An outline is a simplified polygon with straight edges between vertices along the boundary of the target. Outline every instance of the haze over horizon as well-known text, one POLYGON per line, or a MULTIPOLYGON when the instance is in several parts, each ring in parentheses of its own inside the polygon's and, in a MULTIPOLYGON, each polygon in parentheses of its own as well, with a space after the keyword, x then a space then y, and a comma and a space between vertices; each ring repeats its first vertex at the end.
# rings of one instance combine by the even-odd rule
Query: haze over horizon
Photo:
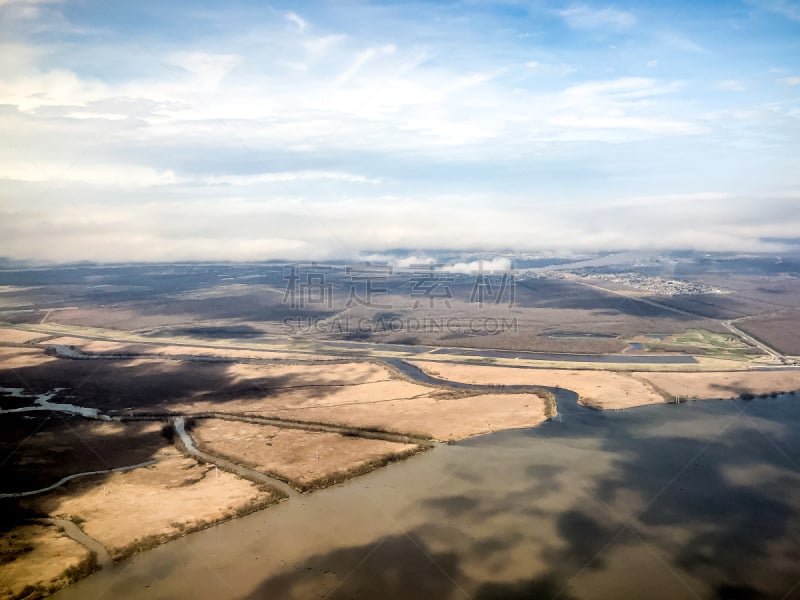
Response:
POLYGON ((726 2, 423 2, 275 3, 239 2, 103 3, 92 0, 0 0, 0 240, 0 257, 52 261, 319 259, 346 258, 395 249, 561 250, 682 249, 758 252, 784 252, 800 232, 800 3, 790 0, 753 0, 726 2))

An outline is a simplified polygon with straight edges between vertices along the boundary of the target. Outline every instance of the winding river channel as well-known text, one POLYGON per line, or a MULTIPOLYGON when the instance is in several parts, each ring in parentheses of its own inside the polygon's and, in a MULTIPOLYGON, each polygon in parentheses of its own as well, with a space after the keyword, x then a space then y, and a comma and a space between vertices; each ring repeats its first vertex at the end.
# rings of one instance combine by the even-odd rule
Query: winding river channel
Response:
POLYGON ((170 542, 101 571, 53 596, 61 600, 96 598, 411 598, 710 598, 795 598, 800 590, 800 401, 791 395, 752 400, 703 401, 642 407, 623 411, 595 411, 578 406, 574 393, 559 391, 559 417, 534 428, 501 432, 446 445, 358 478, 170 542))

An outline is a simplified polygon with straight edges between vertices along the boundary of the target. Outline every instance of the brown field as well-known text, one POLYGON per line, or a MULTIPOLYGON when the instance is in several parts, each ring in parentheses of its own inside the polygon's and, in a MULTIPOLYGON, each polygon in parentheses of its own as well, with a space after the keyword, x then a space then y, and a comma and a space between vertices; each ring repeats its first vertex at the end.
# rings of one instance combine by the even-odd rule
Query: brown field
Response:
POLYGON ((125 351, 134 352, 133 348, 135 347, 137 351, 144 351, 149 346, 141 345, 134 345, 124 342, 120 342, 101 340, 93 340, 77 337, 61 336, 52 338, 41 344, 43 346, 56 345, 73 346, 78 349, 89 352, 110 353, 125 351))
MULTIPOLYGON (((63 395, 75 397, 74 403, 107 411, 119 411, 133 408, 143 411, 166 411, 179 406, 185 408, 193 403, 204 406, 203 410, 222 402, 260 400, 285 390, 306 389, 305 394, 314 398, 320 398, 342 390, 342 386, 362 384, 386 380, 391 376, 387 370, 374 364, 362 362, 303 365, 268 365, 181 361, 152 358, 112 360, 75 360, 50 358, 39 352, 20 349, 0 348, 0 354, 10 357, 0 365, 0 387, 24 387, 40 394, 58 387, 67 388, 63 395)), ((404 382, 391 382, 395 386, 411 385, 404 382)))
POLYGON ((55 310, 48 316, 47 322, 131 331, 138 330, 173 335, 185 328, 195 327, 198 323, 231 322, 258 323, 260 329, 269 331, 272 325, 278 325, 283 331, 282 321, 285 317, 301 315, 314 316, 324 316, 328 314, 311 311, 292 311, 288 304, 282 304, 283 292, 260 286, 249 286, 249 290, 240 290, 237 294, 226 295, 210 289, 193 296, 176 294, 166 297, 159 293, 159 298, 140 301, 123 300, 114 306, 88 306, 70 310, 55 310))
MULTIPOLYGON (((48 343, 71 345, 93 352, 154 352, 228 357, 281 358, 286 363, 252 364, 183 361, 152 357, 110 360, 68 360, 46 356, 40 348, 0 348, 0 385, 44 392, 57 387, 69 388, 55 401, 70 402, 104 411, 197 413, 224 412, 427 436, 437 440, 455 440, 504 429, 536 426, 548 417, 548 401, 540 395, 445 390, 411 382, 381 364, 359 360, 301 364, 291 360, 318 358, 311 354, 177 345, 174 340, 151 344, 92 340, 66 335, 48 343)), ((155 457, 161 461, 150 467, 76 480, 46 495, 21 499, 15 505, 32 513, 70 518, 106 547, 116 560, 167 540, 277 501, 277 496, 248 481, 177 454, 161 422, 100 423, 72 417, 39 413, 25 416, 5 415, 0 420, 0 452, 16 451, 16 458, 0 467, 0 476, 10 492, 43 487, 69 473, 135 464, 155 457)), ((198 419, 192 435, 204 450, 280 478, 302 491, 328 486, 416 452, 416 445, 216 419, 198 419)), ((790 389, 798 374, 790 371, 707 373, 681 373, 544 368, 530 369, 417 360, 412 363, 440 377, 475 384, 553 386, 576 391, 584 404, 599 408, 623 408, 664 402, 671 395, 710 398, 790 389)), ((50 557, 49 561, 62 572, 71 564, 50 557)), ((5 397, 0 407, 7 408, 21 401, 5 397)))
MULTIPOLYGON (((232 284, 212 267, 145 267, 18 273, 4 276, 25 285, 0 287, 0 307, 7 322, 30 323, 28 331, 0 325, 0 386, 22 388, 38 393, 67 387, 54 401, 69 402, 111 413, 219 412, 349 426, 453 440, 504 429, 536 426, 547 418, 551 405, 545 395, 447 390, 413 383, 387 368, 355 356, 347 362, 340 356, 314 354, 315 342, 333 339, 559 353, 606 353, 623 351, 634 338, 644 345, 642 351, 700 353, 697 365, 657 365, 569 363, 538 363, 542 368, 512 368, 513 359, 478 359, 474 365, 439 362, 420 355, 414 364, 444 378, 476 384, 549 386, 575 390, 584 404, 599 408, 623 408, 660 403, 671 397, 717 398, 798 389, 800 376, 794 371, 735 371, 759 362, 715 319, 751 316, 737 325, 787 354, 800 354, 800 278, 719 275, 719 284, 733 293, 653 299, 697 314, 681 314, 628 297, 565 279, 521 279, 513 306, 469 303, 472 285, 467 277, 454 280, 452 305, 415 308, 405 277, 388 280, 390 311, 359 306, 341 313, 349 289, 345 274, 336 275, 334 310, 294 312, 282 302, 284 281, 281 267, 224 267, 246 276, 232 284), (326 330, 295 331, 284 318, 325 318, 327 323, 346 317, 367 319, 376 328, 370 331, 326 330), (47 344, 61 344, 96 353, 164 355, 117 359, 71 360, 44 355, 47 344), (380 319, 448 321, 445 330, 380 330, 380 319), (208 358, 255 358, 276 364, 244 364, 175 360, 185 355, 208 358), (479 329, 485 320, 514 322, 507 330, 479 329), (49 333, 59 336, 36 347, 20 347, 49 333), (295 335, 277 344, 270 334, 295 335), (666 334, 663 342, 636 336, 666 334), (713 368, 729 372, 698 372, 713 368)), ((74 473, 120 467, 158 458, 156 465, 76 480, 44 495, 0 501, 0 575, 0 600, 30 584, 44 589, 61 586, 93 566, 87 551, 51 526, 37 525, 30 518, 45 515, 71 518, 119 559, 185 533, 275 502, 278 495, 244 479, 181 455, 171 444, 172 429, 159 422, 106 423, 44 412, 0 416, 0 493, 38 489, 74 473)), ((192 435, 206 451, 289 481, 296 489, 307 490, 333 484, 419 450, 417 445, 218 419, 197 419, 192 435)), ((31 403, 4 395, 0 410, 31 403)))
MULTIPOLYGON (((30 367, 37 367, 49 363, 56 362, 58 359, 46 355, 39 348, 0 347, 0 369, 11 371, 15 369, 30 367)), ((5 383, 0 384, 6 387, 20 387, 21 383, 24 386, 21 379, 17 378, 8 378, 5 383)))
POLYGON ((259 332, 285 335, 298 333, 297 328, 285 323, 284 318, 328 318, 326 326, 301 333, 304 339, 358 339, 364 341, 460 346, 474 348, 590 353, 618 352, 625 348, 625 339, 643 333, 677 333, 690 329, 717 329, 719 324, 700 317, 694 319, 568 280, 531 280, 520 282, 516 289, 513 309, 505 303, 480 306, 469 300, 473 284, 462 281, 453 283, 450 307, 439 301, 432 307, 413 307, 420 300, 409 296, 403 276, 388 282, 390 292, 380 299, 393 307, 391 311, 378 311, 361 307, 340 313, 347 300, 347 281, 334 288, 333 309, 326 311, 292 311, 283 301, 283 283, 279 275, 274 285, 221 285, 165 296, 160 289, 156 297, 126 298, 124 293, 110 306, 81 306, 71 310, 54 310, 48 316, 46 322, 75 326, 98 327, 145 333, 153 336, 192 337, 205 340, 240 339, 233 334, 226 335, 224 329, 232 324, 249 326, 256 337, 259 332), (404 320, 448 320, 447 328, 426 327, 395 330, 381 326, 381 320, 392 317, 404 320), (337 326, 336 320, 348 318, 372 320, 370 331, 349 331, 337 326), (604 333, 608 338, 587 338, 551 337, 553 333, 604 333), (494 320, 516 320, 515 325, 498 331, 496 325, 480 326, 486 318, 494 320))
POLYGON ((166 452, 175 452, 162 432, 163 422, 137 422, 117 423, 92 421, 81 417, 42 412, 37 413, 4 415, 0 419, 0 457, 12 456, 0 465, 0 493, 17 492, 44 488, 71 474, 116 468, 137 464, 162 456, 166 452))
POLYGON ((322 366, 270 366, 232 365, 228 373, 232 381, 242 386, 252 385, 254 373, 269 374, 271 379, 284 381, 284 387, 263 387, 244 397, 228 396, 223 399, 209 398, 185 403, 177 402, 171 404, 173 411, 204 412, 213 410, 316 422, 322 422, 427 436, 440 440, 459 439, 501 429, 533 426, 545 419, 545 401, 535 394, 494 394, 472 395, 436 389, 399 379, 390 379, 394 375, 385 367, 371 363, 348 363, 322 366))
POLYGON ((279 418, 332 423, 362 428, 373 428, 429 437, 441 441, 457 440, 505 429, 532 427, 546 420, 546 401, 536 394, 487 394, 450 398, 448 392, 443 391, 416 398, 386 401, 377 401, 359 405, 307 407, 303 409, 280 408, 265 408, 258 414, 279 418))
POLYGON ((517 368, 438 363, 425 361, 409 361, 432 375, 467 383, 505 385, 538 385, 568 389, 577 393, 582 403, 601 408, 625 408, 663 402, 663 398, 650 386, 632 377, 626 373, 602 371, 554 369, 521 369, 517 368))
POLYGON ((708 273, 696 278, 707 283, 725 288, 734 292, 724 296, 731 296, 738 304, 747 306, 747 310, 751 315, 773 311, 778 308, 792 308, 800 304, 800 277, 780 273, 764 274, 727 273, 723 275, 716 275, 708 273))
POLYGON ((387 463, 410 455, 420 448, 414 444, 402 444, 381 440, 360 438, 332 433, 307 431, 217 419, 201 419, 191 431, 198 446, 210 453, 221 456, 284 480, 300 491, 323 488, 387 463))
POLYGON ((707 294, 672 296, 657 296, 653 299, 668 305, 716 319, 735 319, 749 316, 769 314, 778 310, 796 308, 800 303, 800 278, 783 274, 762 275, 729 273, 720 274, 705 273, 689 278, 711 285, 722 287, 731 292, 724 294, 707 294))
POLYGON ((415 360, 414 364, 432 374, 468 383, 513 385, 517 384, 540 385, 565 388, 577 392, 583 404, 599 408, 626 408, 663 402, 677 395, 690 398, 709 399, 738 396, 743 393, 762 394, 800 389, 800 371, 664 372, 621 372, 555 369, 529 369, 437 363, 415 360))
MULTIPOLYGON (((249 358, 266 360, 327 362, 342 360, 338 357, 308 353, 272 351, 241 348, 237 349, 222 347, 219 342, 211 342, 221 347, 170 344, 135 342, 123 342, 104 340, 96 340, 78 337, 66 336, 62 336, 45 341, 42 346, 57 345, 73 346, 77 349, 90 353, 123 354, 140 354, 144 353, 168 356, 192 356, 234 358, 249 358)), ((36 336, 41 337, 42 333, 36 336)))
POLYGON ((670 398, 677 396, 700 399, 737 397, 743 394, 759 395, 800 390, 800 369, 796 370, 766 371, 711 372, 707 373, 639 373, 634 376, 655 386, 664 392, 670 398))
POLYGON ((25 343, 37 338, 43 337, 43 334, 36 332, 32 332, 11 328, 0 328, 0 342, 9 343, 25 343))
MULTIPOLYGON (((285 410, 300 411, 313 408, 326 407, 332 408, 349 406, 368 405, 377 402, 412 399, 428 394, 432 388, 400 380, 382 381, 346 384, 347 383, 312 384, 304 383, 298 380, 298 384, 281 387, 262 387, 260 395, 256 389, 250 394, 239 398, 233 397, 218 400, 214 399, 200 400, 185 403, 176 402, 169 405, 172 410, 180 412, 196 412, 219 411, 239 413, 255 413, 260 414, 264 411, 280 411, 285 410)), ((238 378, 237 383, 244 387, 251 380, 238 378)))
MULTIPOLYGON (((227 359, 246 358, 262 359, 287 364, 337 363, 358 361, 363 359, 315 353, 311 350, 307 352, 290 352, 240 348, 230 349, 221 345, 205 346, 106 341, 70 336, 61 336, 42 343, 42 347, 56 344, 73 346, 84 351, 109 354, 111 359, 116 354, 143 354, 142 358, 177 357, 185 356, 220 357, 227 359)), ((743 347, 747 352, 738 347, 734 348, 735 352, 719 352, 717 348, 701 345, 696 346, 688 345, 683 341, 679 344, 660 341, 638 335, 629 341, 644 342, 645 348, 632 354, 650 351, 661 352, 697 353, 697 370, 742 368, 742 364, 730 363, 730 359, 740 362, 758 360, 747 353, 756 349, 743 347)), ((597 369, 596 363, 536 360, 532 366, 546 368, 597 369)), ((645 368, 641 363, 608 363, 603 365, 604 370, 639 370, 645 368)), ((654 364, 645 367, 650 370, 686 370, 686 365, 654 364)), ((507 360, 501 358, 487 359, 473 359, 478 364, 488 362, 502 364, 507 360)), ((689 330, 668 339, 682 339, 684 335, 692 335, 695 330, 689 330)), ((703 334, 711 337, 720 335, 703 330, 703 334)), ((374 356, 379 359, 381 355, 381 349, 374 351, 374 356)), ((365 348, 371 347, 367 342, 365 348)), ((620 342, 623 347, 628 345, 620 342)))
POLYGON ((320 365, 265 365, 231 364, 228 370, 229 374, 235 381, 253 379, 264 376, 293 382, 292 385, 343 386, 388 381, 393 378, 391 372, 381 365, 368 362, 355 362, 320 365))
POLYGON ((793 310, 765 316, 746 319, 735 323, 740 329, 784 354, 791 355, 800 355, 800 310, 793 310))
POLYGON ((174 314, 155 312, 149 309, 106 307, 92 307, 66 310, 55 310, 47 317, 47 322, 69 325, 80 325, 130 331, 137 329, 175 324, 191 321, 192 316, 185 314, 174 314))
MULTIPOLYGON (((38 350, 3 349, 6 359, 0 372, 0 384, 43 392, 58 387, 70 388, 53 400, 113 410, 133 407, 147 411, 193 411, 222 410, 424 434, 440 439, 456 439, 505 428, 534 426, 545 419, 545 402, 537 395, 497 394, 476 396, 418 385, 396 377, 395 372, 375 363, 359 362, 318 365, 264 365, 197 363, 151 359, 119 360, 73 360, 50 358, 38 350)), ((2 416, 1 451, 15 453, 15 460, 4 463, 3 482, 11 492, 42 488, 71 473, 125 466, 157 458, 155 466, 75 480, 47 494, 19 499, 14 506, 32 514, 68 518, 105 546, 113 558, 118 559, 191 531, 277 501, 277 497, 252 483, 177 455, 161 422, 107 423, 48 413, 2 416)), ((278 475, 303 490, 329 485, 419 451, 416 445, 215 420, 200 422, 198 441, 212 451, 278 475)), ((30 404, 30 399, 4 398, 5 407, 30 404)), ((62 569, 70 565, 54 560, 62 569)))
MULTIPOLYGON (((626 347, 626 340, 637 335, 649 333, 679 333, 693 328, 724 332, 719 323, 700 317, 692 318, 569 281, 531 280, 517 286, 513 310, 505 305, 480 305, 466 301, 471 289, 452 290, 462 298, 454 297, 449 308, 439 301, 434 308, 413 309, 414 300, 402 295, 391 295, 387 299, 394 307, 390 314, 361 307, 348 311, 347 315, 353 319, 362 318, 373 321, 373 330, 354 332, 353 339, 370 342, 389 342, 439 346, 443 345, 483 349, 530 350, 542 352, 591 353, 598 354, 620 352, 626 347), (380 324, 381 317, 385 319, 395 318, 400 322, 429 323, 429 326, 394 330, 380 324), (565 333, 598 334, 611 337, 604 338, 552 336, 565 333)), ((308 334, 320 338, 347 338, 346 333, 312 332, 308 334)))
POLYGON ((166 356, 178 356, 185 355, 201 357, 217 357, 229 359, 252 359, 271 360, 287 362, 296 361, 304 361, 323 362, 341 360, 336 357, 320 356, 306 353, 250 349, 244 348, 232 348, 185 345, 177 343, 169 345, 145 344, 138 344, 137 347, 143 352, 153 353, 166 356))
POLYGON ((373 363, 359 362, 313 365, 264 365, 200 363, 151 359, 129 360, 81 360, 51 359, 41 365, 0 371, 0 385, 14 386, 22 377, 31 389, 44 392, 57 387, 67 387, 65 394, 76 396, 75 403, 105 410, 122 410, 191 412, 220 411, 255 414, 310 421, 320 421, 430 435, 438 439, 457 439, 504 428, 534 426, 544 418, 544 401, 536 395, 496 394, 455 398, 450 393, 398 379, 385 367, 373 363))
POLYGON ((55 526, 37 523, 21 525, 3 533, 0 539, 0 600, 42 597, 68 584, 92 570, 93 561, 89 551, 63 533, 55 526))
POLYGON ((100 478, 90 478, 73 481, 58 492, 22 499, 21 505, 30 510, 78 522, 86 533, 103 544, 115 560, 179 536, 186 532, 198 529, 265 505, 277 499, 269 492, 261 490, 257 485, 211 466, 198 464, 195 460, 180 456, 175 452, 152 466, 113 474, 100 478))
POLYGON ((309 353, 272 351, 268 350, 220 348, 178 345, 157 345, 151 346, 142 344, 142 348, 147 352, 153 352, 169 356, 172 355, 215 356, 229 358, 251 358, 268 360, 325 362, 343 360, 339 357, 309 353))

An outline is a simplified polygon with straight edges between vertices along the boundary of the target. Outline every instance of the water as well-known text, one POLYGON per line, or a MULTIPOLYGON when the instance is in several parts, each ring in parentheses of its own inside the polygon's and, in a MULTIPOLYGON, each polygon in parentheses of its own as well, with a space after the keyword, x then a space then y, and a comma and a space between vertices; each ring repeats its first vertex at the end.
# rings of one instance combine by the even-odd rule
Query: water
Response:
POLYGON ((561 361, 576 362, 599 363, 672 364, 692 364, 698 362, 693 356, 683 355, 660 355, 646 356, 612 355, 604 354, 600 355, 578 354, 548 354, 532 352, 524 352, 497 350, 469 350, 449 348, 441 348, 430 352, 430 354, 441 354, 471 356, 485 358, 497 358, 539 360, 556 362, 561 361))
MULTIPOLYGON (((462 389, 467 389, 485 393, 498 392, 498 386, 467 383, 439 378, 429 374, 419 367, 411 364, 402 359, 396 358, 384 357, 382 361, 396 368, 406 376, 418 383, 435 386, 439 385, 451 388, 462 389)), ((503 385, 501 390, 523 393, 534 393, 540 389, 548 389, 555 392, 555 388, 548 388, 544 386, 524 385, 503 385)), ((568 401, 567 398, 572 396, 564 396, 564 402, 568 401)))
POLYGON ((116 598, 413 598, 709 598, 800 598, 800 508, 800 402, 793 396, 746 401, 705 401, 602 412, 577 407, 572 396, 562 394, 559 405, 560 418, 533 429, 501 432, 433 450, 352 481, 171 542, 97 574, 55 595, 57 599, 116 598))
POLYGON ((66 403, 54 403, 49 401, 63 392, 65 388, 55 388, 51 391, 43 394, 36 394, 29 392, 23 388, 16 388, 0 387, 0 397, 6 397, 30 401, 32 400, 34 405, 28 404, 9 409, 0 409, 0 415, 4 414, 28 412, 58 412, 83 416, 90 419, 103 420, 111 420, 108 416, 100 414, 97 409, 84 407, 66 403))
POLYGON ((607 339, 616 339, 618 336, 610 334, 594 333, 566 332, 555 332, 547 335, 547 337, 551 339, 589 339, 591 340, 596 339, 600 340, 607 339))
POLYGON ((607 363, 669 364, 692 364, 697 362, 694 357, 686 355, 665 355, 641 356, 574 354, 549 354, 525 351, 472 349, 462 348, 436 348, 429 346, 390 344, 374 344, 359 342, 335 342, 325 341, 324 345, 355 349, 400 352, 411 354, 420 354, 425 353, 467 356, 482 358, 498 358, 538 360, 557 362, 561 361, 574 362, 607 363))

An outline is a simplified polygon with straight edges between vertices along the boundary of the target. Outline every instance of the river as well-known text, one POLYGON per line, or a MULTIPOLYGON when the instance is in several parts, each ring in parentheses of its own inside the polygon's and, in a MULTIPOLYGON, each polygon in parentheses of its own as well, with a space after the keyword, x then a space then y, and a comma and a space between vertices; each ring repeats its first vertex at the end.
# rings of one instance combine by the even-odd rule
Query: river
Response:
POLYGON ((564 600, 579 598, 791 598, 800 596, 800 398, 788 395, 750 401, 703 401, 600 412, 579 407, 569 392, 559 392, 559 417, 536 428, 501 432, 435 448, 423 454, 337 486, 309 494, 166 544, 99 572, 53 596, 60 600, 104 598, 290 599, 295 598, 557 598, 564 600))

